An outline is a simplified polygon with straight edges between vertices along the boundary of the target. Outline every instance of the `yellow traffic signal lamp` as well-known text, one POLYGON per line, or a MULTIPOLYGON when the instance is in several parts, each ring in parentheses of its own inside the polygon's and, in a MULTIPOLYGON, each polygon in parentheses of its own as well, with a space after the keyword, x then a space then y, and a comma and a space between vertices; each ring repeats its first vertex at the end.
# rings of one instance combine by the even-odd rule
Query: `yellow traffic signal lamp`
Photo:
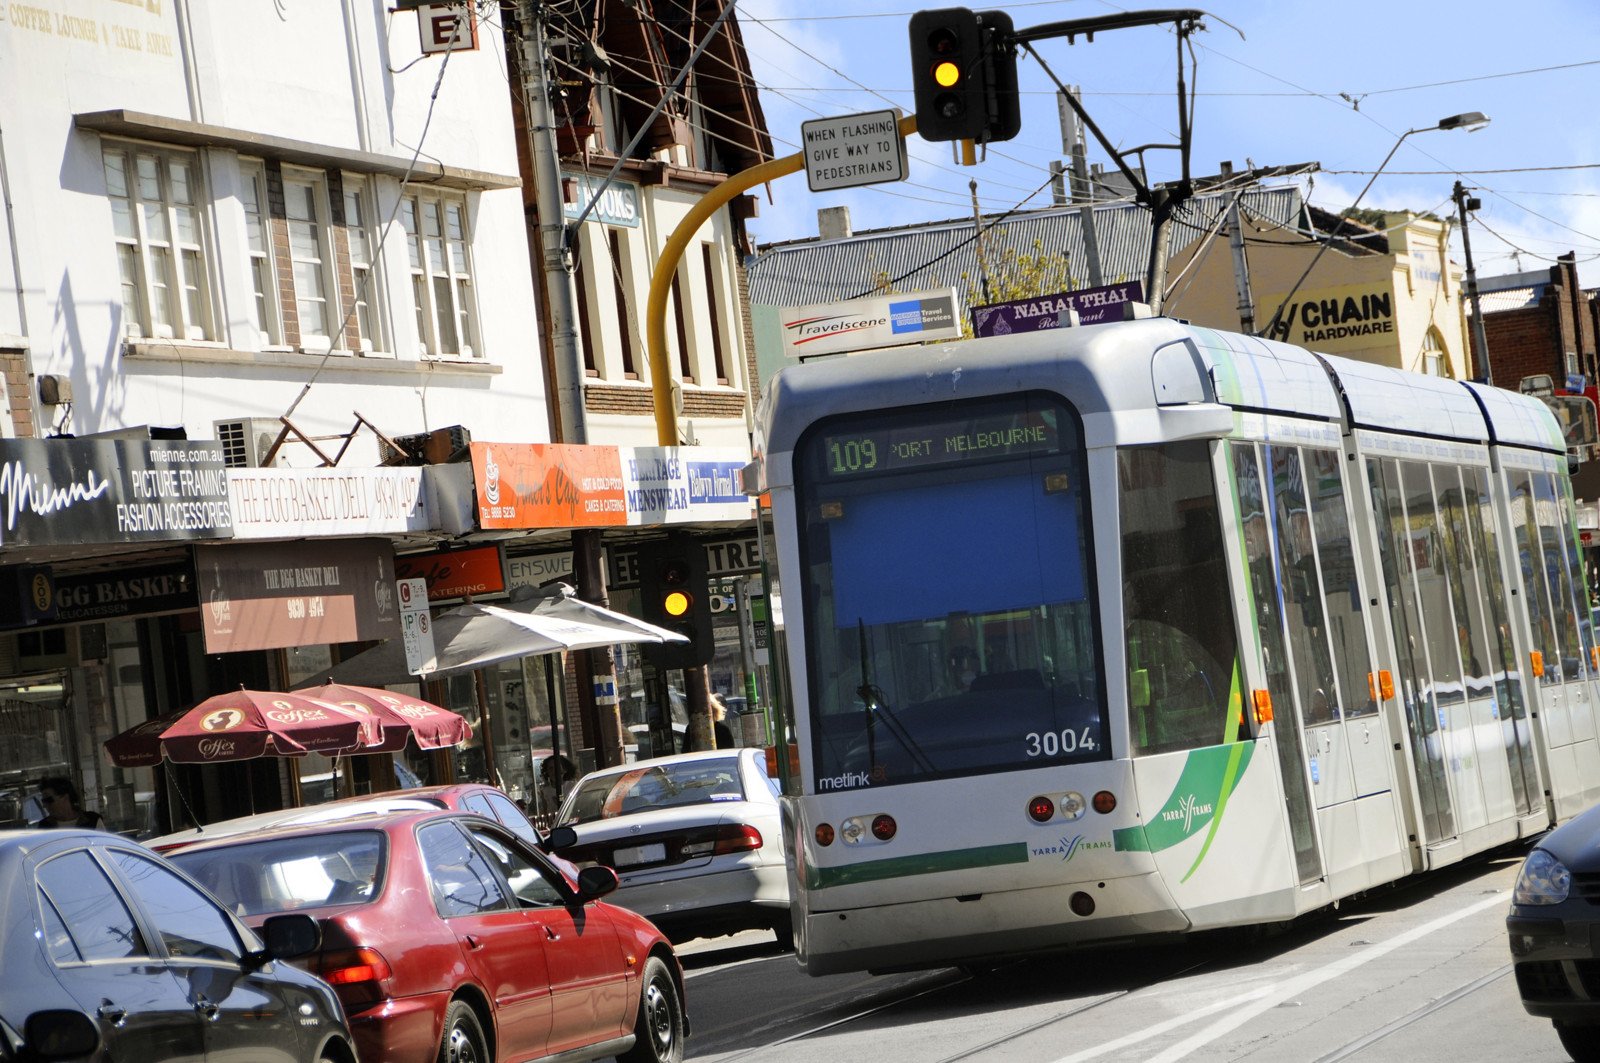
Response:
POLYGON ((961 69, 955 62, 944 60, 935 64, 933 71, 934 81, 940 86, 946 88, 953 88, 961 80, 961 69))
POLYGON ((693 605, 694 600, 692 596, 685 591, 675 590, 666 594, 662 601, 662 609, 669 617, 681 618, 688 614, 693 605))
POLYGON ((681 636, 683 640, 644 645, 642 649, 647 660, 658 669, 680 669, 709 663, 714 649, 712 626, 710 589, 703 546, 690 535, 675 532, 666 538, 640 542, 637 560, 644 620, 681 636))

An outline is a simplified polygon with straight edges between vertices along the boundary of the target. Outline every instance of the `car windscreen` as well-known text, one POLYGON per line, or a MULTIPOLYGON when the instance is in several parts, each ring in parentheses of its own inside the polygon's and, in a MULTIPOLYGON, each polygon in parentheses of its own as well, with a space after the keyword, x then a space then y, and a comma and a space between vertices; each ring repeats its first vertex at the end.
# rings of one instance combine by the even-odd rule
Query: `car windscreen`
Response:
POLYGON ((577 824, 650 810, 708 803, 746 800, 736 756, 669 764, 643 764, 622 772, 592 775, 580 781, 561 819, 563 825, 577 824))
POLYGON ((380 831, 357 831, 295 835, 170 854, 168 858, 201 883, 237 915, 248 917, 307 908, 370 903, 378 895, 386 859, 386 837, 380 831))

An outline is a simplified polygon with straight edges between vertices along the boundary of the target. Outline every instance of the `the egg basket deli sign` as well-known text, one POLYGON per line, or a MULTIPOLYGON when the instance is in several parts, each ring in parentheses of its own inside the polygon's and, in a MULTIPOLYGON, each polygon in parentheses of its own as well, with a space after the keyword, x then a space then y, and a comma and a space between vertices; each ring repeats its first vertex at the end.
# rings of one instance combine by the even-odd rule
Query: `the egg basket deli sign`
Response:
POLYGON ((0 545, 111 544, 226 538, 232 535, 228 490, 220 442, 79 439, 22 440, 0 439, 0 545))
POLYGON ((781 309, 784 355, 797 358, 957 338, 962 336, 959 295, 954 288, 883 296, 781 309))

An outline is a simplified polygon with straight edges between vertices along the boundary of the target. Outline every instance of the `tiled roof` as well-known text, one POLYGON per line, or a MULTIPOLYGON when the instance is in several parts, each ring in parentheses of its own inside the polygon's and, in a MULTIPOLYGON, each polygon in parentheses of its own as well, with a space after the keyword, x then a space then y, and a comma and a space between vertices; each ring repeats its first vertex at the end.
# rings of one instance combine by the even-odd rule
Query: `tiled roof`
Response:
MULTIPOLYGON (((1538 304, 1547 285, 1535 285, 1489 291, 1480 291, 1479 301, 1485 314, 1518 309, 1538 304)), ((1471 315, 1470 301, 1466 312, 1471 315)))
MULTIPOLYGON (((766 245, 747 263, 751 304, 774 306, 798 306, 855 298, 875 288, 880 277, 891 278, 896 291, 906 292, 950 286, 962 287, 962 274, 978 275, 973 221, 966 219, 856 233, 847 238, 825 241, 816 238, 766 245)), ((1024 255, 1033 254, 1035 241, 1044 252, 1065 254, 1081 284, 1088 284, 1078 206, 1019 212, 991 229, 985 241, 992 251, 1009 247, 1024 255)), ((1093 216, 1105 283, 1145 278, 1150 247, 1151 212, 1133 203, 1098 205, 1093 216)), ((1204 236, 1233 198, 1233 192, 1200 194, 1183 204, 1171 229, 1170 253, 1176 255, 1204 236)), ((1247 191, 1240 201, 1245 217, 1280 226, 1300 227, 1304 221, 1299 187, 1293 184, 1247 191)))

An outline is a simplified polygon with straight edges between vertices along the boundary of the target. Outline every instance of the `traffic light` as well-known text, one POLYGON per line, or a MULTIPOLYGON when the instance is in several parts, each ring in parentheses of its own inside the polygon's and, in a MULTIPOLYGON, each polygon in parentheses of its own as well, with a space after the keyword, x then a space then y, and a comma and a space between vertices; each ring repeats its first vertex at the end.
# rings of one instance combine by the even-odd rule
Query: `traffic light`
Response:
POLYGON ((964 8, 949 8, 916 12, 910 19, 910 44, 918 132, 929 141, 969 140, 994 143, 1014 138, 1021 124, 1016 55, 1011 17, 1001 10, 977 12, 964 8))
POLYGON ((642 543, 639 548, 638 561, 644 620, 685 636, 688 642, 646 643, 642 647, 646 660, 658 669, 680 669, 709 663, 713 653, 711 606, 704 547, 691 536, 676 533, 665 539, 642 543))

